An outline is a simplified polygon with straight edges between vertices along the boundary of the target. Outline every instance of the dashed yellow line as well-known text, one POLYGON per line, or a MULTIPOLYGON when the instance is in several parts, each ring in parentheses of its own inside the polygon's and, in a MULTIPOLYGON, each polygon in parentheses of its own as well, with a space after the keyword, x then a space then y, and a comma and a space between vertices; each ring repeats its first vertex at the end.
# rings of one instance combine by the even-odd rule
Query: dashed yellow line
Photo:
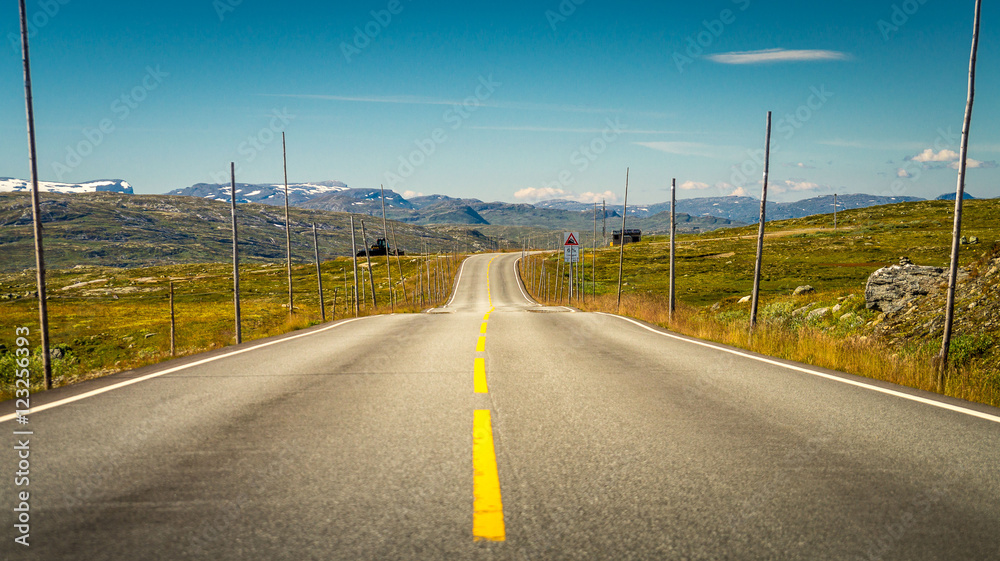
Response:
POLYGON ((474 415, 473 438, 474 489, 473 534, 475 541, 505 541, 505 528, 502 502, 492 427, 490 410, 476 410, 474 415))
MULTIPOLYGON (((502 502, 490 410, 476 410, 474 414, 473 437, 474 497, 473 534, 475 541, 504 541, 506 537, 502 502)), ((487 291, 490 308, 483 318, 475 352, 484 353, 488 322, 493 311, 492 298, 489 273, 494 257, 487 267, 487 291)), ((474 392, 478 394, 487 394, 488 390, 484 357, 475 357, 474 362, 474 392)))
POLYGON ((476 358, 474 364, 474 389, 475 393, 488 393, 487 383, 485 369, 485 358, 476 358))

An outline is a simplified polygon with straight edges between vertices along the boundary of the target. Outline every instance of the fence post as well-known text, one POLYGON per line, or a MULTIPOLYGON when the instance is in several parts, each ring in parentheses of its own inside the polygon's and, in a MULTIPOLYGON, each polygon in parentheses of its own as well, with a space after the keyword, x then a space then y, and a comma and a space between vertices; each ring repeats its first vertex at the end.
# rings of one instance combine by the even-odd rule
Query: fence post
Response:
POLYGON ((314 246, 316 266, 317 273, 318 291, 321 315, 321 320, 324 324, 326 321, 325 305, 324 300, 320 258, 318 244, 318 240, 316 223, 313 223, 313 229, 314 246))
POLYGON ((236 215, 236 203, 235 199, 236 193, 235 170, 235 164, 231 161, 231 210, 232 224, 233 246, 233 260, 234 294, 235 330, 236 344, 241 344, 242 340, 240 299, 238 243, 236 215))
POLYGON ((171 355, 172 357, 176 356, 176 344, 175 346, 176 338, 175 306, 174 287, 174 283, 170 281, 169 286, 170 323, 170 343, 171 355))

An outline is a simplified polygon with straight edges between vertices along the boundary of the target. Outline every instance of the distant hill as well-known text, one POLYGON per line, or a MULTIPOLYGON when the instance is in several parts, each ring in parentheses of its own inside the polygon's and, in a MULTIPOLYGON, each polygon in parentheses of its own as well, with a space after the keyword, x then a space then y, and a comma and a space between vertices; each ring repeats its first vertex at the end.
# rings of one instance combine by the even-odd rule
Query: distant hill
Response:
MULTIPOLYGON (((475 198, 459 198, 436 194, 407 199, 392 190, 386 190, 386 212, 391 219, 415 225, 450 224, 537 227, 559 230, 592 230, 594 204, 566 200, 551 200, 534 203, 485 202, 475 198)), ((380 218, 382 210, 380 189, 350 188, 340 180, 289 184, 289 203, 295 207, 336 212, 348 212, 380 218)), ((760 202, 757 198, 727 196, 682 199, 677 202, 679 231, 696 232, 758 222, 760 202)), ((768 202, 767 221, 790 219, 832 212, 834 196, 828 195, 788 203, 768 202)), ((241 203, 260 203, 280 206, 284 204, 284 184, 237 184, 237 201, 241 203)), ((654 204, 629 206, 628 213, 633 226, 651 231, 666 231, 663 214, 670 211, 669 201, 654 204)), ((916 197, 892 197, 858 194, 846 194, 838 197, 838 211, 924 200, 916 197)), ((230 185, 199 183, 186 188, 171 191, 167 194, 226 202, 230 200, 230 185)), ((100 191, 132 192, 130 184, 118 179, 77 185, 45 184, 51 192, 77 193, 100 191)), ((0 179, 0 191, 24 190, 26 181, 13 179, 0 179)), ((624 209, 622 205, 607 205, 607 218, 620 217, 624 209)), ((942 195, 942 200, 954 195, 942 195)))
MULTIPOLYGON (((677 212, 697 216, 710 216, 722 218, 742 223, 754 223, 759 220, 760 200, 752 197, 725 196, 684 199, 677 200, 677 212)), ((767 202, 767 221, 797 218, 818 214, 824 214, 833 212, 833 195, 828 195, 789 203, 767 202)), ((859 194, 847 194, 838 196, 838 210, 847 210, 882 205, 925 200, 917 197, 890 197, 859 194)), ((537 207, 585 212, 592 211, 594 205, 562 200, 539 202, 537 207)), ((671 206, 668 202, 649 205, 629 206, 629 215, 642 218, 669 211, 671 206)), ((620 216, 623 210, 623 205, 607 205, 608 212, 620 216)))
MULTIPOLYGON (((62 193, 66 194, 100 192, 114 192, 126 194, 133 194, 133 188, 127 181, 116 179, 112 180, 97 180, 76 184, 39 181, 39 191, 44 192, 62 193)), ((0 178, 0 192, 23 192, 31 190, 31 183, 25 180, 10 178, 0 178)))
MULTIPOLYGON (((81 194, 50 193, 42 197, 41 208, 45 232, 45 257, 49 268, 68 268, 78 265, 125 267, 208 262, 228 262, 231 256, 230 204, 225 202, 193 197, 92 192, 81 194)), ((239 237, 242 259, 246 262, 280 261, 285 259, 284 213, 282 208, 258 203, 245 203, 238 206, 239 237)), ((322 255, 351 255, 350 216, 344 213, 291 208, 293 260, 309 263, 313 261, 312 224, 317 224, 322 255)), ((3 249, 0 271, 19 271, 35 266, 30 197, 25 193, 0 193, 0 245, 3 249)), ((449 251, 457 247, 468 252, 487 248, 486 235, 470 230, 456 230, 454 236, 415 225, 396 222, 395 227, 399 245, 410 252, 426 246, 432 251, 449 251)), ((367 223, 368 242, 383 236, 381 219, 367 223)), ((363 245, 359 223, 357 231, 358 247, 363 245)), ((513 239, 521 239, 515 231, 513 239)))
MULTIPOLYGON (((949 193, 943 194, 937 197, 936 200, 949 200, 954 201, 956 197, 956 193, 952 192, 954 193, 949 193)), ((963 195, 963 200, 972 200, 977 198, 966 192, 963 195)))

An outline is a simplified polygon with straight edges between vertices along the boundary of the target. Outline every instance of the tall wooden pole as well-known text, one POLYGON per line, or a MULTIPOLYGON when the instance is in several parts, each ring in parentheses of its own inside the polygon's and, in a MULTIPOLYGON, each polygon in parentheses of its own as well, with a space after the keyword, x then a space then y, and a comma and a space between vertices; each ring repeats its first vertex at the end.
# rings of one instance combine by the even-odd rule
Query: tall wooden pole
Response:
POLYGON ((169 295, 170 317, 170 351, 172 357, 176 356, 176 333, 175 310, 174 282, 169 282, 169 295))
POLYGON ((389 296, 390 310, 394 312, 395 302, 395 293, 391 275, 391 267, 390 256, 389 239, 390 237, 387 225, 385 205, 384 185, 380 185, 381 191, 381 200, 383 224, 383 234, 385 238, 386 250, 387 278, 389 289, 389 296))
POLYGON ((592 266, 592 295, 596 303, 596 273, 597 241, 597 204, 595 201, 594 206, 594 222, 593 243, 592 266))
POLYGON ((313 223, 313 233, 315 257, 317 276, 318 288, 318 292, 321 314, 321 320, 324 324, 326 321, 325 304, 324 300, 322 279, 320 255, 319 254, 317 228, 315 223, 313 223))
POLYGON ((289 207, 289 195, 287 175, 287 162, 285 142, 285 133, 282 131, 283 165, 284 174, 285 212, 286 248, 288 295, 288 304, 289 314, 294 314, 293 299, 293 289, 292 272, 291 253, 290 230, 289 207))
POLYGON ((838 225, 837 220, 838 201, 838 197, 836 193, 834 195, 834 229, 836 230, 838 225))
POLYGON ((348 283, 346 273, 346 269, 342 266, 342 274, 344 281, 345 306, 345 317, 351 313, 348 308, 350 299, 350 293, 348 287, 348 283))
POLYGON ((352 213, 350 218, 351 226, 352 257, 353 261, 353 274, 354 278, 353 293, 353 305, 355 317, 358 317, 360 312, 360 305, 358 295, 358 268, 354 217, 352 213))
POLYGON ((239 276, 239 264, 238 243, 236 213, 236 195, 235 166, 234 162, 231 162, 231 213, 232 221, 233 265, 234 291, 235 330, 236 344, 242 343, 241 318, 239 276))
POLYGON ((671 211, 670 220, 670 247, 669 280, 668 313, 668 321, 672 322, 674 318, 676 297, 675 286, 676 275, 675 274, 675 254, 676 248, 675 244, 676 228, 676 178, 673 178, 671 185, 671 203, 670 207, 671 211))
POLYGON ((365 251, 368 268, 368 275, 370 283, 373 309, 374 311, 377 307, 377 296, 376 298, 371 258, 369 245, 367 239, 365 222, 362 218, 361 222, 362 230, 362 235, 365 251))
POLYGON ((42 358, 45 388, 51 390, 53 385, 49 344, 49 331, 47 305, 46 278, 43 244, 43 239, 37 167, 37 159, 33 107, 33 99, 31 79, 28 32, 25 0, 19 0, 25 91, 29 159, 32 194, 33 229, 35 246, 36 270, 36 279, 42 349, 42 358))
POLYGON ((975 91, 975 77, 980 21, 981 0, 976 0, 973 37, 970 61, 967 103, 965 113, 960 153, 958 181, 956 194, 952 248, 950 266, 948 292, 944 331, 939 360, 937 381, 938 391, 944 393, 954 318, 954 305, 957 282, 960 246, 962 213, 967 162, 968 143, 975 91))
POLYGON ((620 257, 618 283, 617 312, 620 313, 622 289, 623 269, 624 246, 627 210, 628 179, 629 173, 629 169, 627 168, 624 203, 622 219, 622 225, 620 241, 620 257))
POLYGON ((769 110, 767 114, 766 125, 765 156, 759 227, 756 256, 753 291, 752 298, 750 324, 751 333, 756 326, 759 297, 760 281, 762 265, 763 249, 765 230, 767 193, 768 182, 771 124, 771 113, 769 110))
POLYGON ((423 243, 421 259, 417 263, 417 275, 420 295, 419 300, 421 306, 425 305, 423 274, 423 261, 426 257, 426 244, 423 243))
POLYGON ((394 224, 390 226, 392 234, 392 244, 395 249, 395 254, 398 271, 401 283, 401 289, 404 300, 404 304, 408 304, 408 297, 406 293, 405 278, 401 267, 400 254, 400 247, 397 243, 397 239, 395 230, 395 226, 394 224))

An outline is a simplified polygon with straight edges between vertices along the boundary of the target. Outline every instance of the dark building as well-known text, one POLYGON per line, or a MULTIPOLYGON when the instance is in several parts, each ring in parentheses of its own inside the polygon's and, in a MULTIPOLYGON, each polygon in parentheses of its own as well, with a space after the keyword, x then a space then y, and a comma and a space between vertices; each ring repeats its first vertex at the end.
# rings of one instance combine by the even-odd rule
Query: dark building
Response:
MULTIPOLYGON (((637 229, 625 229, 625 235, 624 242, 625 244, 634 243, 641 241, 641 230, 637 229)), ((612 246, 618 245, 622 240, 621 230, 612 231, 613 237, 612 242, 612 246)))

